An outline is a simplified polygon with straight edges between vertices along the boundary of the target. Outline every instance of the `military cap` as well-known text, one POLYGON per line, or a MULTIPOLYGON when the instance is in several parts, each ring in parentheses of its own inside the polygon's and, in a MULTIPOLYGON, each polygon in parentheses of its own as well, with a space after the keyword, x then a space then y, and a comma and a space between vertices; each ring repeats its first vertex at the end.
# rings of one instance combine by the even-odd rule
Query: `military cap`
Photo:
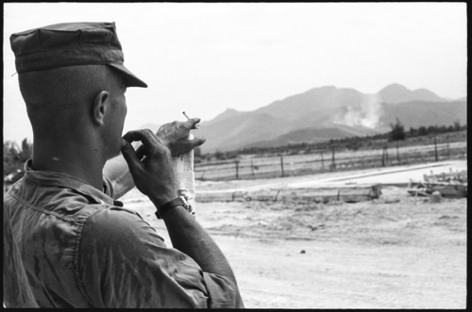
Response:
POLYGON ((147 87, 147 84, 134 75, 123 65, 124 59, 122 48, 117 36, 115 23, 99 22, 81 22, 77 23, 64 23, 47 26, 12 34, 10 38, 11 47, 16 57, 15 63, 18 74, 67 66, 84 65, 108 65, 116 69, 124 76, 127 86, 147 87))

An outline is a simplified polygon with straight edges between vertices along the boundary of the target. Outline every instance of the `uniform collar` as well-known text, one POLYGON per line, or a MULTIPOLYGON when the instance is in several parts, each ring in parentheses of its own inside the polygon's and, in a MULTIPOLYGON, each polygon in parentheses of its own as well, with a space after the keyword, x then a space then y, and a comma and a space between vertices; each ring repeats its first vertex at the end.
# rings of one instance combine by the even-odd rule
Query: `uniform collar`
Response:
POLYGON ((103 192, 97 189, 86 182, 74 176, 62 172, 46 171, 32 170, 32 159, 28 159, 25 163, 24 167, 25 171, 25 178, 33 181, 40 185, 51 186, 55 186, 73 189, 82 194, 94 198, 99 204, 114 204, 114 200, 112 198, 112 193, 111 184, 107 178, 103 175, 103 192))

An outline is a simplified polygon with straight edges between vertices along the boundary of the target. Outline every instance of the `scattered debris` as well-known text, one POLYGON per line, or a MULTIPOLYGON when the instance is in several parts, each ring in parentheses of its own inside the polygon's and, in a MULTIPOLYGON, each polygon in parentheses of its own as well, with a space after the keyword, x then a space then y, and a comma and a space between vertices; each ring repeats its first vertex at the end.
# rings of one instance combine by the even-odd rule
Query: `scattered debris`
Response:
POLYGON ((417 196, 424 196, 431 197, 431 202, 437 202, 437 198, 433 199, 432 195, 439 193, 441 197, 450 198, 462 198, 467 197, 467 169, 460 172, 452 172, 451 169, 449 173, 433 174, 431 171, 431 175, 424 175, 424 181, 416 182, 410 179, 410 183, 407 190, 410 195, 417 196))
POLYGON ((270 225, 266 222, 261 220, 256 223, 259 225, 263 226, 267 226, 270 225))
POLYGON ((467 184, 467 170, 458 171, 453 173, 451 167, 449 173, 442 172, 444 173, 437 174, 433 174, 431 171, 431 175, 424 175, 424 181, 428 183, 442 183, 467 184))
POLYGON ((431 196, 430 201, 433 203, 437 203, 441 202, 441 193, 437 190, 433 192, 431 196))
POLYGON ((399 203, 401 201, 400 198, 396 198, 392 199, 386 199, 384 202, 384 203, 389 204, 399 203))
POLYGON ((279 201, 284 202, 304 202, 327 203, 333 201, 337 201, 351 203, 366 201, 379 198, 381 194, 381 184, 367 185, 346 186, 338 187, 314 188, 275 188, 264 190, 241 192, 242 191, 232 192, 205 192, 197 193, 197 200, 201 202, 224 201, 270 201, 275 202, 279 201))
POLYGON ((306 226, 312 230, 310 231, 314 231, 320 229, 324 229, 326 227, 325 224, 321 224, 317 226, 308 225, 306 226))

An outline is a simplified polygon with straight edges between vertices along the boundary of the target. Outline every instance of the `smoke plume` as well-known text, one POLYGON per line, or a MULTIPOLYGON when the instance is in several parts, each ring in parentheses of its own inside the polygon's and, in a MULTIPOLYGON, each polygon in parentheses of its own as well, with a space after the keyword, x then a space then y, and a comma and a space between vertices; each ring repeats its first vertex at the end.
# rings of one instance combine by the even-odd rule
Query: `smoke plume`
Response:
POLYGON ((333 122, 353 127, 357 127, 360 126, 369 128, 374 129, 378 126, 381 111, 381 107, 379 99, 377 95, 372 94, 368 95, 365 95, 360 103, 353 104, 346 107, 346 111, 343 116, 337 115, 333 121, 333 122))

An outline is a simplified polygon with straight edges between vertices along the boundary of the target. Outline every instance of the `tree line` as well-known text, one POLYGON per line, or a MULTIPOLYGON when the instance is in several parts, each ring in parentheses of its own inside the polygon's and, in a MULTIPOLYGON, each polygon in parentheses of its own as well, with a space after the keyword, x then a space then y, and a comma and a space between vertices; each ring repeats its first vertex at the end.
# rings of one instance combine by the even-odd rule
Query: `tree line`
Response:
POLYGON ((407 131, 401 121, 397 118, 395 123, 389 125, 391 129, 389 132, 360 137, 359 136, 336 139, 331 139, 324 142, 316 143, 303 143, 291 144, 274 147, 254 147, 224 152, 218 150, 213 153, 199 155, 198 163, 203 160, 225 160, 234 159, 241 155, 250 155, 254 154, 265 155, 285 155, 298 154, 301 152, 310 153, 319 150, 328 150, 334 148, 346 148, 350 150, 357 150, 363 145, 372 145, 375 141, 382 140, 393 142, 405 140, 409 138, 433 135, 444 133, 467 130, 467 125, 461 125, 459 120, 448 126, 437 126, 439 125, 429 126, 411 127, 407 131))
MULTIPOLYGON (((390 125, 391 129, 389 132, 362 137, 351 137, 338 139, 334 139, 324 142, 311 144, 307 143, 291 144, 283 146, 262 148, 256 147, 224 152, 216 150, 216 152, 203 154, 200 148, 196 148, 194 154, 196 163, 200 163, 204 161, 236 159, 239 155, 250 154, 285 154, 283 155, 297 154, 302 151, 309 153, 318 150, 337 148, 343 147, 352 150, 356 150, 364 143, 371 144, 377 140, 400 141, 408 138, 425 136, 467 130, 467 125, 462 125, 457 120, 453 125, 445 126, 421 126, 417 128, 410 127, 408 132, 398 118, 396 122, 390 125)), ((4 141, 4 167, 3 171, 5 176, 11 173, 23 170, 24 162, 31 157, 33 146, 25 137, 19 146, 15 141, 4 141)))

